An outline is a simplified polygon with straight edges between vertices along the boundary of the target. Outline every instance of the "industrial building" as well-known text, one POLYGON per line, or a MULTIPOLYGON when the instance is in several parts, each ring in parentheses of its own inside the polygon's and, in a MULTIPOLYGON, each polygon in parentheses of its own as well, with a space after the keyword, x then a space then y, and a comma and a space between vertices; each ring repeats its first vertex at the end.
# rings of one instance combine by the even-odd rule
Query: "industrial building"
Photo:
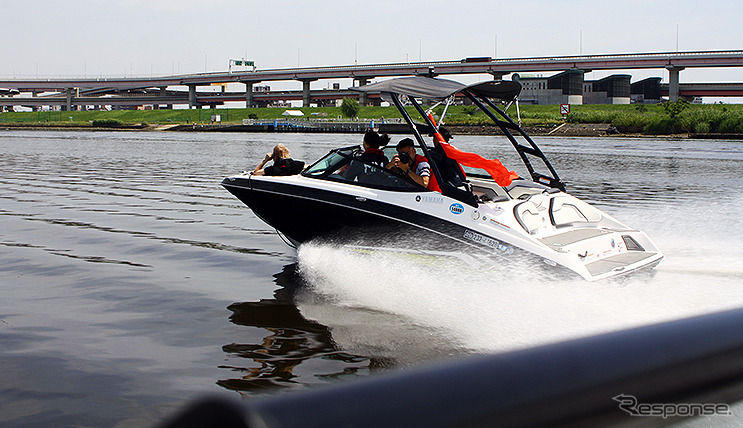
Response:
POLYGON ((570 104, 574 105, 587 104, 629 104, 634 102, 639 103, 657 103, 661 101, 661 78, 649 78, 631 85, 631 76, 624 74, 616 74, 597 80, 585 80, 584 71, 572 69, 548 77, 538 76, 522 76, 514 73, 512 79, 522 84, 522 91, 519 99, 522 104, 570 104))
POLYGON ((640 104, 644 103, 651 104, 660 102, 661 98, 661 77, 652 77, 630 84, 630 92, 631 102, 640 104))

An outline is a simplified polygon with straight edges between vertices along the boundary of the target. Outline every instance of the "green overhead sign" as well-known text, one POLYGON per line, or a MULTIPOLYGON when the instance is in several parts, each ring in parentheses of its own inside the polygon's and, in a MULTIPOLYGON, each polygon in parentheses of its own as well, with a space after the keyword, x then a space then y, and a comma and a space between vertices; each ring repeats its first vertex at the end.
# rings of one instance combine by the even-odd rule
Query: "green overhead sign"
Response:
POLYGON ((234 65, 239 66, 255 66, 254 61, 240 60, 233 60, 234 65))

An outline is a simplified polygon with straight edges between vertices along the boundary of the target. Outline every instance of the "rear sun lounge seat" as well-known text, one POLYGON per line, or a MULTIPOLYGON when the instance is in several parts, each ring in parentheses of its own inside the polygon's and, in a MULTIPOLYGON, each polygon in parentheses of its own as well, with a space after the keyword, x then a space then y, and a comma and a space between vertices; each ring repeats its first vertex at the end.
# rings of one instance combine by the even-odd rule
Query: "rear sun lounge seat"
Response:
POLYGON ((556 196, 550 202, 550 215, 552 224, 557 227, 566 226, 576 223, 595 223, 601 220, 601 214, 595 209, 584 202, 569 196, 556 196))
POLYGON ((517 205, 514 209, 515 216, 521 225, 528 233, 533 234, 537 230, 546 226, 564 227, 580 223, 598 223, 602 217, 598 211, 586 203, 570 196, 558 196, 550 198, 546 194, 534 194, 525 201, 517 205), (547 208, 546 199, 550 199, 547 208))

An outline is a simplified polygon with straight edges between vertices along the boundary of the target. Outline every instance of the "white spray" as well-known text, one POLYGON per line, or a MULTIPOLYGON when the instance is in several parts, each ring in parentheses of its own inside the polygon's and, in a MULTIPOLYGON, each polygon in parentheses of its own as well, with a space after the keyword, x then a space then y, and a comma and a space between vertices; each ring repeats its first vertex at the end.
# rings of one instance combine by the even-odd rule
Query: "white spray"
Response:
POLYGON ((314 292, 327 297, 335 307, 360 308, 392 314, 413 324, 427 326, 434 336, 441 334, 440 340, 454 340, 463 348, 478 352, 504 351, 743 306, 743 231, 733 223, 727 222, 735 212, 740 212, 743 200, 739 199, 687 211, 656 209, 652 217, 639 213, 623 213, 629 224, 642 224, 667 255, 653 277, 639 277, 618 281, 590 283, 583 280, 553 280, 534 273, 527 266, 511 271, 498 271, 457 263, 436 263, 417 257, 407 257, 394 253, 366 252, 330 246, 308 245, 301 247, 298 253, 300 268, 314 292))

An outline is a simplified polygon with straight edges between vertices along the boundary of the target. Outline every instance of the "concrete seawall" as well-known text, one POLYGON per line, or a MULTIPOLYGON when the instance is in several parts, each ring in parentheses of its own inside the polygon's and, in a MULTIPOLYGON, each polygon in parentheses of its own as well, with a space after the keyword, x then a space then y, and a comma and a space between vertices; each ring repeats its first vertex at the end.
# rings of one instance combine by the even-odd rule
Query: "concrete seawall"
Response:
MULTIPOLYGON (((9 130, 72 131, 166 131, 189 132, 224 132, 263 133, 280 132, 309 133, 349 133, 360 134, 372 129, 367 125, 360 125, 355 127, 315 128, 295 128, 283 127, 279 129, 269 125, 243 125, 213 124, 197 125, 189 124, 143 125, 137 124, 112 127, 94 127, 89 124, 75 123, 64 124, 16 123, 0 124, 0 131, 9 130)), ((698 134, 650 135, 638 133, 631 133, 615 132, 609 124, 564 124, 551 126, 547 125, 524 127, 527 134, 531 136, 580 137, 620 136, 625 137, 653 137, 711 139, 726 139, 743 140, 743 134, 722 134, 718 133, 698 134)), ((500 129, 495 126, 469 125, 445 125, 454 136, 459 135, 502 135, 500 129)), ((407 126, 403 124, 388 124, 389 126, 382 125, 374 129, 382 133, 395 134, 409 134, 407 126)))

